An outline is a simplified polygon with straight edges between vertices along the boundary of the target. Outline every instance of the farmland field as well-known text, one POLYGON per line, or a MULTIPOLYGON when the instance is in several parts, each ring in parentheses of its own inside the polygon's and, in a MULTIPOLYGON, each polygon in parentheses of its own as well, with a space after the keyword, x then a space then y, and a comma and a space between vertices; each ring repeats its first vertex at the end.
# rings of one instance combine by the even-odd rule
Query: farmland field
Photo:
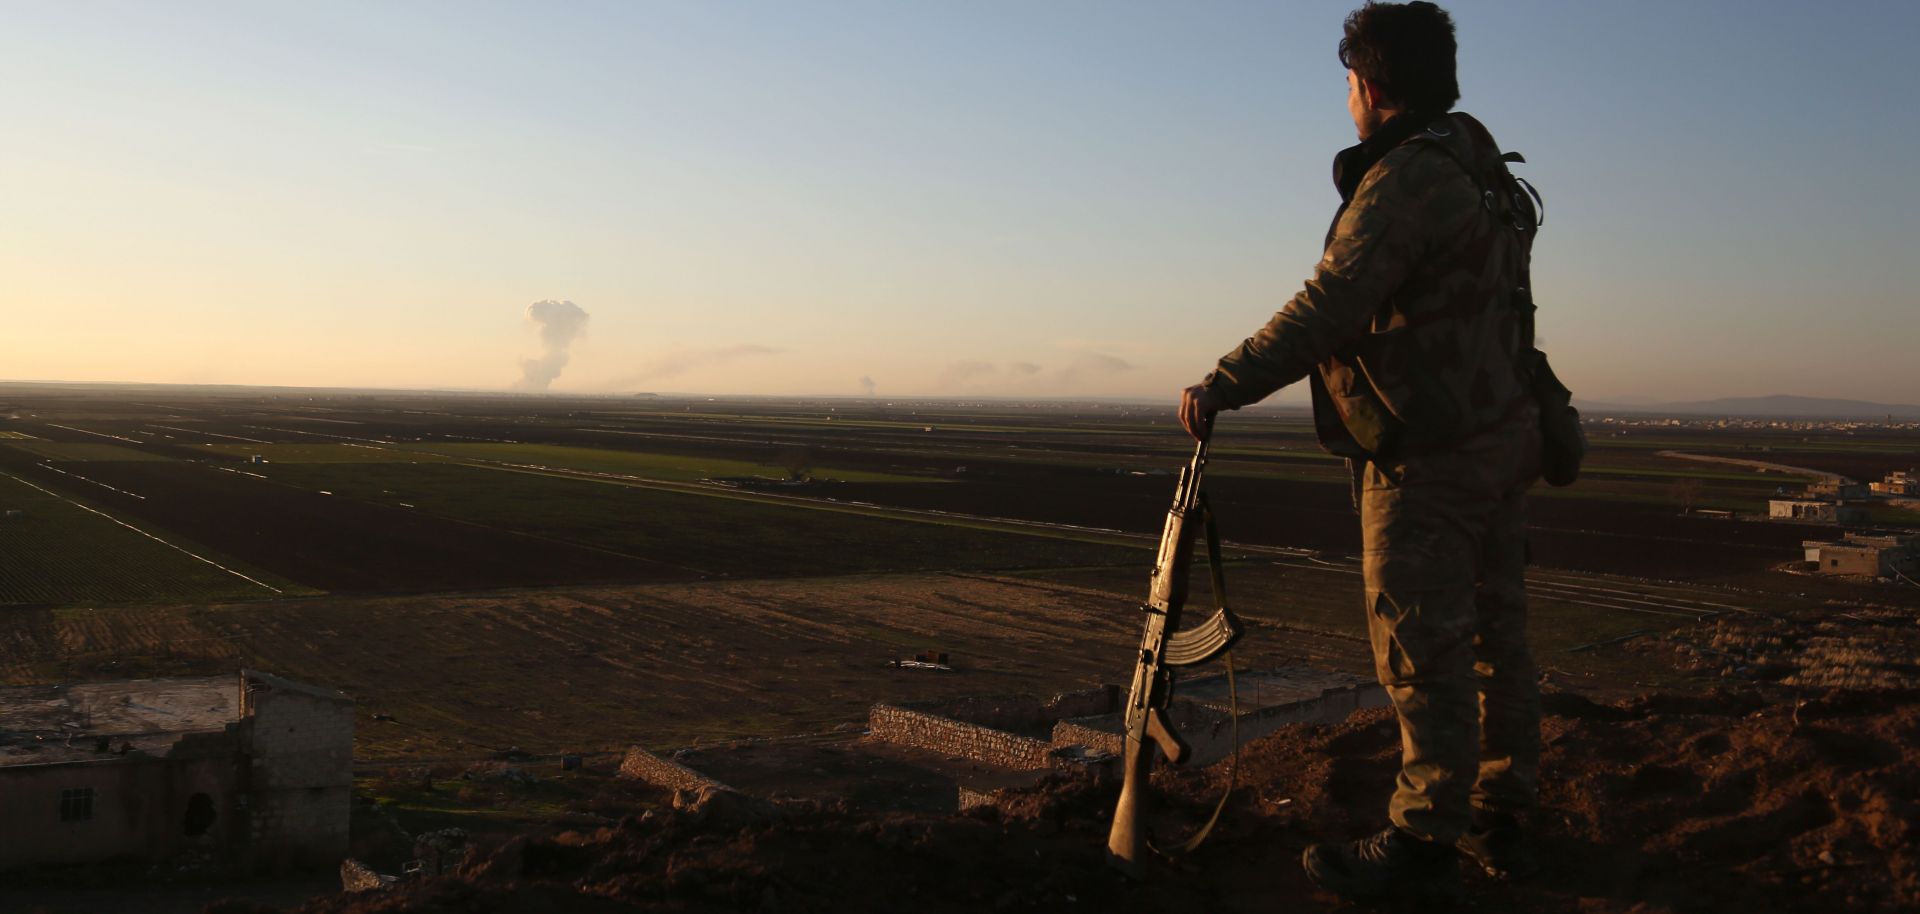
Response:
MULTIPOLYGON (((693 481, 717 477, 763 477, 782 480, 790 475, 787 468, 765 463, 681 454, 661 454, 555 445, 472 442, 438 442, 431 444, 309 444, 207 445, 210 451, 245 457, 260 455, 267 463, 330 463, 473 462, 525 467, 559 468, 592 473, 674 481, 693 481)), ((863 470, 808 466, 803 469, 806 474, 824 479, 865 482, 909 482, 926 480, 863 470)))
MULTIPOLYGON (((875 698, 1065 688, 1119 677, 1175 471, 1192 451, 1163 406, 697 399, 172 389, 114 390, 0 386, 0 509, 0 593, 0 642, 10 645, 0 675, 6 682, 215 672, 246 664, 349 690, 361 702, 360 749, 369 759, 456 756, 512 745, 553 752, 790 733, 847 723, 875 698), (905 674, 884 662, 928 647, 954 652, 963 670, 945 678, 905 674)), ((1920 463, 1920 430, 1781 430, 1593 424, 1594 454, 1577 486, 1538 490, 1530 505, 1535 644, 1549 673, 1597 692, 1672 675, 1645 656, 1603 647, 1722 613, 1782 613, 1828 604, 1920 605, 1915 589, 1789 574, 1805 540, 1838 535, 1838 527, 1762 521, 1767 499, 1811 477, 1679 458, 1672 454, 1736 456, 1868 478, 1920 463)), ((1242 664, 1304 662, 1367 672, 1348 468, 1319 450, 1304 414, 1252 409, 1222 418, 1208 487, 1229 545, 1233 602, 1253 623, 1242 664)), ((1899 509, 1877 505, 1875 521, 1900 524, 1899 509)))
POLYGON ((0 519, 0 604, 252 599, 302 591, 297 585, 177 538, 166 544, 9 474, 0 474, 0 500, 17 513, 0 519))
POLYGON ((16 441, 4 446, 55 462, 124 461, 147 461, 168 459, 163 456, 131 447, 101 442, 16 441))

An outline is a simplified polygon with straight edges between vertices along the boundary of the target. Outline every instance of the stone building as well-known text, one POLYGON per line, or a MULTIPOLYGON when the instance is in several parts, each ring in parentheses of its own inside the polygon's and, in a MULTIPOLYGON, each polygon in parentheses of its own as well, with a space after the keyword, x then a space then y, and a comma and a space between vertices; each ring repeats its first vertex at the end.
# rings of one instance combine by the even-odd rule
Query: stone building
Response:
POLYGON ((1769 500, 1769 520, 1787 520, 1836 525, 1866 522, 1866 511, 1860 507, 1824 499, 1794 498, 1782 498, 1769 500))
POLYGON ((1920 536, 1850 536, 1838 541, 1809 541, 1803 544, 1806 558, 1819 573, 1878 577, 1920 576, 1920 536))
POLYGON ((8 687, 0 688, 0 834, 0 868, 124 859, 161 860, 198 852, 236 870, 336 865, 346 855, 352 784, 353 701, 342 693, 244 669, 235 676, 8 687))
POLYGON ((1842 501, 1853 499, 1863 499, 1869 497, 1871 491, 1867 485, 1848 479, 1833 478, 1818 481, 1809 485, 1805 492, 1812 499, 1842 501))
POLYGON ((1890 473, 1881 481, 1869 484, 1873 493, 1884 495, 1907 496, 1920 496, 1920 475, 1910 471, 1895 471, 1890 473))

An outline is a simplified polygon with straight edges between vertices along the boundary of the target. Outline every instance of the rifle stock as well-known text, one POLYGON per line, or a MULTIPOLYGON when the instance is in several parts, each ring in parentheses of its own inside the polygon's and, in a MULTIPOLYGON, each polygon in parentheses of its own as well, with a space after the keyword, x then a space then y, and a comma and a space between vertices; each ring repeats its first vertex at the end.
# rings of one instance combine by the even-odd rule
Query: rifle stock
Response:
POLYGON ((1206 511, 1199 494, 1209 443, 1202 437, 1188 466, 1181 471, 1159 545, 1147 602, 1141 608, 1146 617, 1126 708, 1122 763, 1122 785, 1109 836, 1108 862, 1136 879, 1147 848, 1145 823, 1146 793, 1156 751, 1175 766, 1186 761, 1191 751, 1166 716, 1174 686, 1172 668, 1205 662, 1227 650, 1242 632, 1238 621, 1224 605, 1202 625, 1183 631, 1178 628, 1186 597, 1192 535, 1185 523, 1194 510, 1206 511))

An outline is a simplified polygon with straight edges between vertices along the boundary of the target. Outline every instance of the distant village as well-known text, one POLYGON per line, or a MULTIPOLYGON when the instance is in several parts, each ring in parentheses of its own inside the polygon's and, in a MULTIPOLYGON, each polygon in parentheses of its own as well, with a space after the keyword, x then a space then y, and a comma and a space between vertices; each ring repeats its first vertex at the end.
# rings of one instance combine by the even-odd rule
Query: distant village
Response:
POLYGON ((1920 420, 1897 420, 1892 417, 1874 420, 1852 419, 1793 419, 1769 418, 1617 416, 1591 416, 1585 422, 1616 430, 1641 428, 1652 429, 1743 430, 1788 432, 1837 432, 1901 430, 1920 431, 1920 420))
MULTIPOLYGON (((1810 484, 1801 495, 1776 498, 1769 501, 1768 519, 1836 525, 1844 528, 1868 524, 1867 502, 1920 497, 1920 475, 1911 470, 1890 472, 1882 480, 1863 484, 1846 478, 1826 479, 1810 484)), ((1848 532, 1836 540, 1804 541, 1804 560, 1816 573, 1865 576, 1914 584, 1920 580, 1920 536, 1903 533, 1848 532)))

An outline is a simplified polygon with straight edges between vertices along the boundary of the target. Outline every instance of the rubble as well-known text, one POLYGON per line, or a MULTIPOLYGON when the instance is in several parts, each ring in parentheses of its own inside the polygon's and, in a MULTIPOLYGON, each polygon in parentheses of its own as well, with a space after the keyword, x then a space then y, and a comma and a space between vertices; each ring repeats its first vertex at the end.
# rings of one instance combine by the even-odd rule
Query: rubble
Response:
MULTIPOLYGON (((1144 886, 1122 880, 1104 862, 1104 838, 1116 788, 1093 779, 1054 775, 1031 789, 1002 791, 992 804, 960 815, 862 814, 832 803, 775 804, 714 787, 674 793, 670 808, 589 832, 523 837, 470 857, 454 874, 405 882, 382 893, 315 898, 297 914, 406 914, 474 910, 513 914, 554 911, 993 911, 1232 912, 1345 910, 1307 885, 1296 862, 1307 842, 1354 837, 1378 828, 1398 765, 1399 735, 1388 710, 1371 708, 1338 724, 1295 724, 1244 747, 1233 797, 1207 846, 1178 865, 1160 865, 1144 886)), ((1920 691, 1829 689, 1737 682, 1702 695, 1654 694, 1603 705, 1564 691, 1547 695, 1541 811, 1534 820, 1545 873, 1518 886, 1468 876, 1473 903, 1479 911, 1656 914, 1702 911, 1894 911, 1920 908, 1920 765, 1908 749, 1920 735, 1920 691)), ((1156 774, 1160 836, 1175 840, 1202 820, 1228 779, 1225 764, 1156 774)))

